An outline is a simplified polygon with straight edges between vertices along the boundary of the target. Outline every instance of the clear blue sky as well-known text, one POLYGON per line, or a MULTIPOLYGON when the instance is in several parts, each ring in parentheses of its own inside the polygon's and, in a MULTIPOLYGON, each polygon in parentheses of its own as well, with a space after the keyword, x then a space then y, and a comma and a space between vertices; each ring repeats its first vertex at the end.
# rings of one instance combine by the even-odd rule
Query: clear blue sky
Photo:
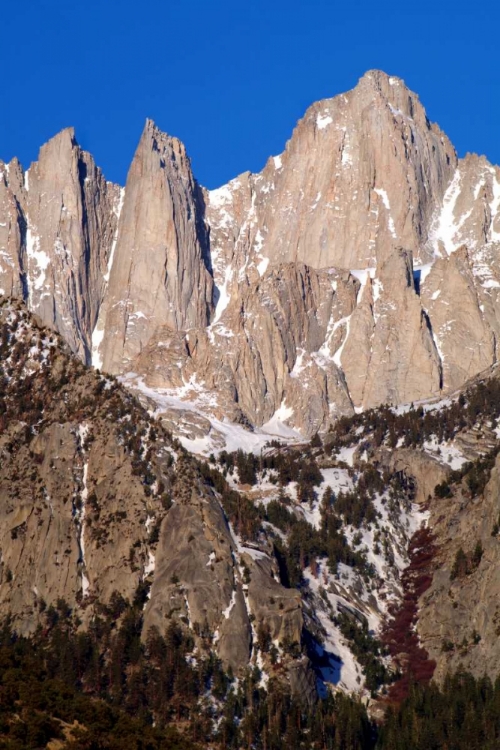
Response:
POLYGON ((80 145, 92 152, 108 179, 123 183, 146 117, 152 117, 160 128, 185 141, 198 181, 214 188, 245 170, 260 171, 268 156, 282 151, 295 123, 311 102, 351 89, 366 70, 376 67, 401 77, 418 93, 429 114, 449 135, 461 156, 468 151, 483 153, 500 164, 500 99, 499 4, 493 0, 444 2, 425 0, 343 0, 287 0, 189 0, 162 2, 151 0, 64 0, 11 0, 2 4, 0 54, 1 83, 0 156, 6 161, 16 154, 26 167, 36 157, 40 145, 62 128, 73 124, 80 145))

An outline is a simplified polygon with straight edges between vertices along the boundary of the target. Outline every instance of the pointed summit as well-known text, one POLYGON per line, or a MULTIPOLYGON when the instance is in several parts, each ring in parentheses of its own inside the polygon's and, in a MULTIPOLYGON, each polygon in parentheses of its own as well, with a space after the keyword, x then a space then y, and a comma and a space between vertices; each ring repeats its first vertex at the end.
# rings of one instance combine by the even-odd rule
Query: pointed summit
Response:
POLYGON ((365 81, 371 84, 380 85, 401 85, 405 86, 404 80, 396 76, 387 74, 386 72, 379 69, 370 69, 361 76, 358 83, 365 81))
POLYGON ((61 130, 41 147, 38 160, 40 162, 45 160, 49 161, 55 158, 59 161, 67 159, 69 154, 75 149, 80 149, 75 137, 75 131, 73 127, 68 127, 61 130))
POLYGON ((25 207, 25 240, 24 277, 28 304, 44 321, 59 330, 74 351, 85 361, 89 362, 91 332, 101 300, 102 282, 116 218, 113 212, 115 185, 106 182, 90 154, 82 150, 76 141, 74 128, 70 127, 62 130, 41 147, 38 160, 31 165, 25 177, 26 196, 25 207))
POLYGON ((191 169, 191 163, 184 144, 181 140, 162 131, 158 127, 152 119, 147 118, 141 136, 134 159, 145 160, 151 160, 151 168, 155 159, 163 170, 169 163, 175 171, 182 174, 184 179, 194 183, 194 179, 191 169))
POLYGON ((110 305, 106 320, 106 333, 102 346, 104 368, 110 371, 117 370, 123 360, 133 360, 147 343, 160 322, 175 331, 207 326, 211 316, 213 281, 207 267, 208 239, 204 223, 201 191, 192 174, 190 163, 183 142, 160 131, 152 120, 147 119, 127 177, 125 196, 109 285, 110 305))
POLYGON ((375 70, 366 73, 352 91, 313 104, 298 124, 280 160, 281 169, 268 172, 274 187, 262 197, 262 226, 266 226, 266 242, 271 262, 303 262, 316 267, 368 268, 383 263, 397 246, 403 246, 418 255, 428 237, 430 217, 452 178, 456 163, 456 155, 450 142, 437 126, 431 125, 417 96, 407 88, 402 80, 375 70))
POLYGON ((151 118, 145 120, 124 191, 104 181, 91 156, 78 147, 72 127, 63 130, 42 148, 39 159, 24 177, 20 168, 5 168, 0 195, 0 289, 25 292, 31 309, 60 331, 75 352, 88 361, 90 340, 104 370, 115 373, 137 372, 152 387, 173 388, 200 376, 226 416, 260 425, 290 410, 289 422, 310 435, 350 409, 385 402, 420 399, 443 387, 456 387, 492 362, 500 332, 498 258, 500 235, 500 172, 476 156, 459 161, 449 140, 427 117, 423 105, 401 78, 370 69, 350 92, 312 104, 298 124, 282 155, 270 158, 260 174, 245 173, 215 191, 203 191, 195 181, 184 143, 160 130, 151 118), (466 243, 466 258, 454 252, 466 243))
POLYGON ((427 127, 428 123, 425 110, 419 99, 418 95, 408 88, 404 80, 398 77, 389 75, 382 71, 374 69, 366 72, 359 80, 355 88, 350 91, 346 96, 359 98, 364 105, 368 106, 370 101, 383 103, 393 114, 398 113, 403 116, 415 119, 419 126, 427 127))

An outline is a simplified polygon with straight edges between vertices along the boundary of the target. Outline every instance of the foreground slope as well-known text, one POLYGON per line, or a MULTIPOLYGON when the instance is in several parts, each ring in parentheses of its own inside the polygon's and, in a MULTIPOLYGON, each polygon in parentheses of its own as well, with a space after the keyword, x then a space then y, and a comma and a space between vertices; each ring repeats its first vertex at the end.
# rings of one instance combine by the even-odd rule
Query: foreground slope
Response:
MULTIPOLYGON (((197 464, 120 384, 87 368, 71 353, 59 337, 29 315, 23 305, 3 299, 0 311, 2 339, 1 463, 0 492, 1 577, 0 614, 11 617, 21 633, 34 632, 46 608, 64 600, 88 626, 100 606, 107 605, 116 594, 131 602, 140 590, 147 594, 144 610, 144 636, 152 626, 164 633, 172 618, 184 623, 200 642, 208 631, 225 666, 237 672, 257 657, 256 633, 265 621, 277 646, 301 642, 303 618, 299 594, 280 585, 271 545, 262 536, 263 552, 247 548, 236 530, 245 535, 252 518, 242 519, 230 529, 216 493, 203 477, 197 464)), ((300 660, 292 669, 307 672, 308 662, 300 660)), ((283 664, 295 663, 283 653, 283 664)))
MULTIPOLYGON (((498 407, 495 385, 472 384, 462 397, 414 410, 369 412, 344 420, 313 447, 281 447, 271 442, 258 458, 250 454, 225 452, 201 465, 117 382, 83 366, 57 336, 30 316, 21 304, 4 299, 2 306, 1 522, 2 578, 0 605, 3 616, 11 614, 22 632, 33 633, 44 609, 62 599, 78 611, 83 623, 90 623, 96 607, 108 603, 116 592, 131 602, 140 589, 148 593, 144 611, 144 633, 154 626, 163 632, 173 617, 200 639, 207 631, 224 664, 236 672, 253 662, 272 674, 276 657, 288 669, 288 680, 306 680, 312 697, 316 689, 309 662, 315 667, 317 679, 351 690, 361 688, 368 676, 347 634, 346 615, 380 636, 404 594, 402 573, 411 560, 411 536, 427 523, 439 551, 433 584, 423 601, 422 638, 432 657, 442 662, 441 674, 449 667, 450 655, 440 656, 443 641, 456 643, 461 617, 470 618, 483 639, 484 658, 494 671, 492 653, 496 616, 481 593, 495 577, 496 524, 495 459, 481 457, 496 455, 498 407), (471 557, 470 529, 475 529, 485 555, 473 569, 452 579, 469 604, 444 610, 440 593, 459 546, 471 557), (459 483, 459 490, 435 497, 435 487, 450 479, 459 483), (470 494, 470 472, 482 472, 483 483, 470 494), (444 624, 436 630, 432 607, 438 607, 444 624)), ((475 669, 486 663, 475 653, 475 669)))
MULTIPOLYGON (((47 731, 64 732, 60 721, 73 721, 73 693, 62 715, 54 696, 62 688, 49 682, 56 677, 96 698, 114 701, 161 727, 183 714, 193 739, 233 747, 259 732, 277 748, 283 747, 282 734, 305 747, 321 747, 321 727, 328 723, 332 738, 357 732, 354 747, 374 747, 376 733, 358 703, 328 698, 332 690, 357 694, 378 717, 410 693, 409 706, 421 699, 409 687, 417 681, 425 697, 430 677, 459 694, 463 680, 446 681, 448 672, 464 665, 475 677, 498 677, 498 615, 495 597, 499 549, 498 473, 500 389, 495 368, 446 400, 395 409, 384 407, 341 419, 324 437, 296 447, 270 442, 259 454, 222 451, 204 464, 191 457, 118 381, 83 365, 57 335, 13 299, 3 298, 0 308, 1 399, 0 404, 0 613, 5 626, 0 642, 5 663, 17 664, 18 715, 10 719, 30 728, 30 691, 24 690, 23 654, 42 661, 36 673, 45 699, 36 710, 49 711, 47 731), (54 666, 53 653, 64 653, 60 668, 54 666), (162 680, 170 686, 162 701, 162 680), (21 634, 30 639, 14 645, 21 634)), ((88 703, 82 732, 92 732, 96 708, 88 703)), ((390 712, 384 741, 394 733, 394 717, 390 712)), ((111 712, 107 720, 113 728, 121 715, 111 712)))

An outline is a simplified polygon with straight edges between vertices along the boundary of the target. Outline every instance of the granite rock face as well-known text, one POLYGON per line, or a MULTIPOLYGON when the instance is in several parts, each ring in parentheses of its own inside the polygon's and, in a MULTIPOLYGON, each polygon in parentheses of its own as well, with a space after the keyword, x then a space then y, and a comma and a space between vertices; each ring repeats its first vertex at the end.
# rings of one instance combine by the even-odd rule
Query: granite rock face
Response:
POLYGON ((394 404, 406 403, 438 394, 442 383, 440 358, 432 335, 431 325, 415 290, 411 252, 396 250, 381 266, 378 278, 367 281, 359 302, 351 318, 349 336, 343 349, 341 360, 354 406, 369 408, 386 402, 394 404))
POLYGON ((24 199, 23 182, 24 178, 22 169, 18 161, 15 159, 9 164, 0 163, 0 214, 2 218, 0 225, 0 288, 4 294, 22 298, 25 293, 25 285, 24 270, 26 262, 25 255, 25 223, 23 207, 24 199))
POLYGON ((314 104, 298 124, 282 155, 271 159, 259 175, 245 175, 210 195, 210 225, 219 229, 214 240, 228 252, 230 235, 236 236, 234 251, 239 251, 245 239, 240 236, 244 229, 248 235, 248 253, 270 258, 270 262, 304 262, 314 267, 367 268, 383 263, 398 244, 414 251, 427 242, 432 215, 441 202, 458 162, 453 147, 437 126, 430 123, 416 95, 409 91, 400 79, 389 77, 378 71, 369 71, 355 88, 346 94, 314 104))
POLYGON ((442 681, 447 672, 462 668, 479 678, 487 673, 494 681, 500 671, 500 642, 498 636, 500 624, 500 579, 498 572, 500 561, 500 548, 498 536, 492 532, 499 519, 500 471, 500 459, 498 455, 491 476, 482 496, 471 498, 469 493, 463 491, 430 506, 431 516, 429 523, 440 544, 431 587, 420 600, 418 630, 422 644, 437 663, 435 678, 442 681), (457 552, 461 548, 470 558, 479 543, 481 550, 480 561, 465 575, 452 575, 457 552))
POLYGON ((183 144, 147 121, 123 190, 105 180, 90 156, 77 145, 72 129, 63 131, 42 148, 39 159, 25 174, 16 160, 0 167, 0 288, 21 298, 49 325, 58 330, 81 359, 116 375, 135 375, 135 384, 169 393, 172 405, 191 400, 205 417, 227 418, 258 427, 282 422, 307 436, 325 429, 341 415, 380 404, 413 402, 451 391, 496 362, 500 319, 500 170, 474 154, 459 160, 447 137, 428 118, 417 96, 400 79, 370 70, 351 92, 312 105, 297 125, 282 155, 270 158, 260 174, 245 173, 216 190, 206 191, 196 182, 183 144))
POLYGON ((318 272, 302 264, 289 264, 273 267, 238 299, 232 300, 219 320, 206 329, 175 333, 164 327, 137 359, 134 370, 142 374, 145 382, 152 387, 161 387, 167 382, 172 388, 183 388, 186 395, 195 397, 217 395, 221 416, 225 414, 237 422, 242 414, 254 424, 265 424, 277 413, 296 413, 296 424, 307 433, 317 431, 330 421, 330 408, 342 413, 351 409, 351 402, 342 372, 332 355, 341 342, 341 331, 336 330, 333 321, 344 318, 354 309, 358 282, 346 273, 335 285, 329 272, 318 272))
POLYGON ((3 172, 1 192, 6 213, 4 221, 6 238, 2 240, 0 277, 4 292, 24 298, 30 309, 58 331, 83 361, 91 362, 91 341, 104 291, 106 271, 116 225, 116 208, 120 188, 106 181, 90 155, 78 147, 72 129, 65 129, 41 148, 38 159, 25 174, 15 159, 3 172))
POLYGON ((204 207, 202 191, 193 178, 188 157, 181 142, 162 133, 148 120, 129 171, 121 214, 102 323, 103 337, 101 349, 104 370, 117 372, 138 355, 161 323, 176 331, 208 326, 212 309, 213 281, 209 268, 208 228, 204 221, 204 207))

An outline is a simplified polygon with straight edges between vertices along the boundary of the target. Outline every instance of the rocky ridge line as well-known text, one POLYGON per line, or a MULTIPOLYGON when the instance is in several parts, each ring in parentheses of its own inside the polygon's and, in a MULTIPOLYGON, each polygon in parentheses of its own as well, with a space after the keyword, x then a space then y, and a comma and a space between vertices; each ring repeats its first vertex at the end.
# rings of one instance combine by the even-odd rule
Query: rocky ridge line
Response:
POLYGON ((312 105, 298 124, 282 155, 270 159, 260 174, 245 173, 215 191, 203 190, 194 179, 184 145, 147 122, 123 189, 106 182, 88 154, 80 149, 71 130, 63 131, 42 148, 39 159, 25 174, 17 161, 0 167, 0 289, 24 298, 31 309, 57 330, 83 360, 126 378, 128 384, 162 392, 163 406, 191 413, 184 437, 201 437, 208 432, 223 441, 216 423, 227 419, 276 432, 295 430, 306 436, 325 430, 340 416, 383 403, 410 403, 455 389, 496 362, 499 312, 500 171, 481 156, 458 158, 448 139, 428 118, 417 96, 399 79, 370 70, 351 92, 312 105), (202 413, 194 427, 192 412, 202 413))

